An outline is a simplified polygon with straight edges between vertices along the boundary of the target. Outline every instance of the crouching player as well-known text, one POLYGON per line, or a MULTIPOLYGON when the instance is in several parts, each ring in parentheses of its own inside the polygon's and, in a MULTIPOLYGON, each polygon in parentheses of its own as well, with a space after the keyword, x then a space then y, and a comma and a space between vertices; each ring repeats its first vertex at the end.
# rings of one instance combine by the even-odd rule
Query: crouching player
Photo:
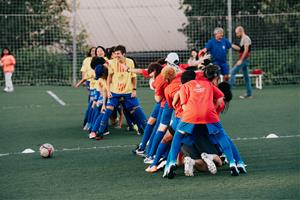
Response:
POLYGON ((180 101, 182 106, 183 112, 182 116, 181 121, 178 125, 173 140, 164 173, 163 177, 173 178, 176 167, 176 162, 178 154, 180 152, 182 141, 187 140, 193 143, 194 137, 193 132, 196 124, 208 124, 220 122, 218 117, 214 103, 223 99, 223 93, 217 88, 207 79, 191 80, 180 87, 180 101), (199 113, 197 111, 200 107, 199 113))
MULTIPOLYGON (((100 127, 100 122, 101 122, 105 112, 106 107, 107 93, 106 82, 107 80, 108 70, 101 64, 97 66, 95 70, 96 74, 97 84, 99 89, 99 93, 100 93, 98 98, 97 105, 99 114, 97 115, 95 120, 91 129, 91 133, 89 134, 89 138, 92 139, 94 139, 100 127)), ((105 133, 107 134, 109 133, 106 127, 105 131, 106 129, 105 133)))
POLYGON ((154 172, 158 171, 159 167, 158 166, 160 160, 163 156, 167 157, 170 146, 173 136, 174 131, 173 133, 171 126, 172 127, 175 126, 175 131, 176 129, 177 120, 180 116, 182 110, 180 104, 178 105, 173 106, 173 100, 177 92, 180 88, 181 82, 181 74, 176 75, 176 71, 175 68, 168 66, 169 67, 164 67, 161 74, 162 74, 163 80, 165 80, 168 84, 164 91, 164 95, 166 99, 167 103, 171 109, 175 111, 172 116, 171 125, 168 129, 166 133, 163 137, 159 142, 160 142, 157 148, 157 151, 155 148, 155 157, 152 164, 146 169, 146 172, 154 173, 154 172))
MULTIPOLYGON (((161 98, 161 113, 159 121, 156 125, 152 134, 150 138, 148 147, 146 153, 146 157, 144 161, 145 164, 149 164, 153 163, 154 158, 153 158, 161 141, 164 136, 167 129, 170 123, 173 111, 173 110, 166 100, 165 93, 165 89, 168 85, 171 82, 168 80, 164 80, 162 77, 162 81, 167 84, 162 87, 156 87, 155 90, 159 92, 157 93, 161 98)), ((170 67, 174 69, 177 74, 179 82, 180 82, 180 77, 181 75, 179 67, 179 57, 177 53, 172 52, 167 55, 167 56, 165 60, 167 63, 166 67, 170 67)))
POLYGON ((126 47, 120 45, 115 48, 115 56, 117 57, 109 62, 109 74, 107 80, 107 92, 108 100, 107 105, 104 116, 101 121, 100 126, 99 132, 96 137, 97 141, 103 139, 103 135, 108 123, 109 118, 114 110, 119 104, 119 100, 123 97, 125 106, 130 112, 134 117, 139 125, 144 128, 146 125, 146 117, 144 113, 136 96, 136 85, 137 81, 136 78, 136 74, 127 72, 125 69, 128 68, 134 68, 134 62, 130 59, 125 57, 126 51, 126 47))

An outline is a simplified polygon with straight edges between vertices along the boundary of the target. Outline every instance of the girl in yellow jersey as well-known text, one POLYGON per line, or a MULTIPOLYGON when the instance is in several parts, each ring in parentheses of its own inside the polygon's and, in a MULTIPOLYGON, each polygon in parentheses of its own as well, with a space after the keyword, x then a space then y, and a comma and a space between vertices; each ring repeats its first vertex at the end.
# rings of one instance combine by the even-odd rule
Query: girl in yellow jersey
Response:
POLYGON ((125 57, 126 51, 126 47, 120 45, 115 48, 115 54, 116 58, 110 61, 109 62, 109 74, 107 80, 107 87, 108 105, 100 125, 99 133, 97 135, 96 139, 103 139, 104 131, 107 126, 109 117, 110 117, 113 111, 119 104, 120 99, 123 98, 124 100, 124 105, 126 109, 130 110, 130 112, 134 117, 139 125, 144 128, 146 124, 146 117, 144 113, 136 96, 136 73, 131 73, 125 70, 127 68, 135 68, 133 60, 125 57))
POLYGON ((82 79, 86 79, 86 85, 89 90, 89 88, 90 79, 87 78, 87 75, 91 69, 90 65, 93 57, 95 57, 95 49, 97 48, 93 47, 92 47, 87 54, 87 56, 83 61, 82 66, 80 72, 81 70, 82 75, 82 79))
MULTIPOLYGON (((89 138, 91 139, 95 138, 100 126, 101 121, 104 115, 106 106, 107 95, 106 78, 107 80, 108 71, 106 67, 99 65, 96 69, 96 75, 97 83, 96 85, 99 91, 99 94, 97 102, 96 101, 97 111, 98 111, 95 117, 94 118, 93 124, 91 128, 91 133, 89 134, 89 138)), ((108 134, 107 127, 106 128, 105 133, 108 134)))

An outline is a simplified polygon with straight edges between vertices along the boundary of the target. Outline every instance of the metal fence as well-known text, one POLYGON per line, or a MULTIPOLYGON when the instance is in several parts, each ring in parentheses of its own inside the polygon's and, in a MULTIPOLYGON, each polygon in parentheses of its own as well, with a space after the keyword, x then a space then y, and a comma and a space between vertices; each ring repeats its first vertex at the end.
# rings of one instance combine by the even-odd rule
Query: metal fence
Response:
MULTIPOLYGON (((300 57, 300 12, 291 12, 263 13, 255 14, 232 11, 231 6, 231 1, 226 1, 223 8, 225 15, 215 15, 214 7, 207 3, 202 5, 203 9, 207 6, 209 14, 185 16, 181 5, 183 1, 173 0, 149 1, 146 6, 144 1, 129 1, 113 0, 106 9, 104 1, 93 1, 93 7, 89 3, 93 0, 72 0, 69 5, 70 11, 65 11, 62 16, 49 13, 34 14, 22 13, 17 10, 9 11, 2 7, 0 15, 1 33, 0 48, 7 46, 12 49, 17 61, 16 72, 13 78, 15 83, 21 85, 72 85, 80 76, 79 69, 89 46, 105 45, 108 47, 120 44, 130 44, 128 55, 136 59, 138 67, 145 68, 151 62, 166 56, 168 52, 173 51, 178 52, 182 63, 186 63, 190 54, 190 49, 194 48, 201 49, 210 38, 215 27, 223 27, 226 32, 225 36, 235 43, 239 42, 234 33, 235 26, 241 25, 245 28, 253 43, 250 69, 262 69, 264 73, 264 84, 298 84, 300 80, 300 65, 298 61, 300 57), (91 37, 92 33, 98 31, 107 29, 111 32, 101 32, 102 35, 91 37), (151 43, 162 44, 161 46, 157 45, 151 45, 151 43), (115 35, 113 41, 109 36, 115 35), (146 45, 140 47, 143 41, 146 45), (118 9, 125 10, 121 13, 118 9)), ((237 53, 231 51, 227 57, 231 67, 237 59, 237 53)), ((139 84, 145 86, 148 82, 139 76, 139 84)), ((2 78, 0 84, 4 83, 2 78)))

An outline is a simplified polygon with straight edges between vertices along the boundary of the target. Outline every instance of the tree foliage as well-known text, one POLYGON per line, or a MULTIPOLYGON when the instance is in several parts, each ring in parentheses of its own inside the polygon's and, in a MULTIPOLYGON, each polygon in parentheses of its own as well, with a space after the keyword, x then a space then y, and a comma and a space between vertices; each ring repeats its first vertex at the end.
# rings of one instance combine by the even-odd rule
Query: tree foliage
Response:
MULTIPOLYGON (((294 0, 261 0, 255 1, 236 0, 232 2, 232 20, 233 27, 240 25, 244 26, 249 34, 255 41, 257 45, 256 47, 261 47, 269 42, 274 41, 274 38, 268 38, 273 41, 265 41, 265 34, 271 35, 272 34, 277 35, 275 39, 287 46, 291 46, 299 44, 299 41, 295 43, 300 34, 299 30, 300 18, 300 1, 294 0), (298 13, 298 15, 285 15, 282 13, 298 13), (264 15, 267 14, 276 14, 282 14, 280 15, 264 15), (282 34, 275 34, 277 33, 284 33, 282 34)), ((181 0, 181 8, 188 18, 188 24, 186 24, 180 29, 188 38, 189 47, 203 47, 205 41, 207 41, 212 35, 213 29, 218 26, 223 27, 226 31, 227 27, 227 0, 181 0)))
MULTIPOLYGON (((1 28, 0 30, 1 34, 0 41, 1 46, 7 46, 15 50, 21 48, 55 45, 57 48, 61 48, 67 51, 71 51, 72 41, 72 35, 70 25, 70 6, 67 0, 0 0, 0 24, 1 28)), ((86 35, 84 31, 82 31, 77 35, 80 45, 84 45, 84 40, 86 35)))

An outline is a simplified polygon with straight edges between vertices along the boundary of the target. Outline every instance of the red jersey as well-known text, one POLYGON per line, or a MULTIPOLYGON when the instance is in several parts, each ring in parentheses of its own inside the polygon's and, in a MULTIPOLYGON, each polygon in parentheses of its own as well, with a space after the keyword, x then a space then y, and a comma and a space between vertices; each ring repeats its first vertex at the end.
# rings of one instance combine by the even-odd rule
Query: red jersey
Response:
POLYGON ((164 89, 167 87, 168 83, 164 80, 163 81, 163 77, 162 74, 159 74, 155 79, 152 85, 153 85, 153 86, 155 90, 155 96, 158 96, 162 98, 161 103, 161 104, 162 109, 165 105, 166 101, 164 93, 164 89))
POLYGON ((165 89, 164 91, 166 100, 170 108, 174 109, 176 117, 181 118, 182 112, 183 111, 179 100, 175 106, 174 108, 172 104, 175 94, 180 90, 181 84, 181 76, 178 75, 165 89))
POLYGON ((224 99, 221 104, 221 106, 220 104, 217 108, 216 106, 216 111, 219 116, 221 113, 221 111, 222 113, 225 107, 225 104, 224 99))
POLYGON ((180 97, 181 105, 186 105, 182 115, 181 121, 183 122, 195 124, 203 124, 216 123, 220 121, 214 102, 218 99, 224 96, 222 92, 209 81, 207 80, 193 80, 184 84, 180 89, 180 97))
POLYGON ((204 72, 202 71, 195 71, 196 75, 195 81, 196 80, 206 79, 205 75, 204 77, 204 72))

